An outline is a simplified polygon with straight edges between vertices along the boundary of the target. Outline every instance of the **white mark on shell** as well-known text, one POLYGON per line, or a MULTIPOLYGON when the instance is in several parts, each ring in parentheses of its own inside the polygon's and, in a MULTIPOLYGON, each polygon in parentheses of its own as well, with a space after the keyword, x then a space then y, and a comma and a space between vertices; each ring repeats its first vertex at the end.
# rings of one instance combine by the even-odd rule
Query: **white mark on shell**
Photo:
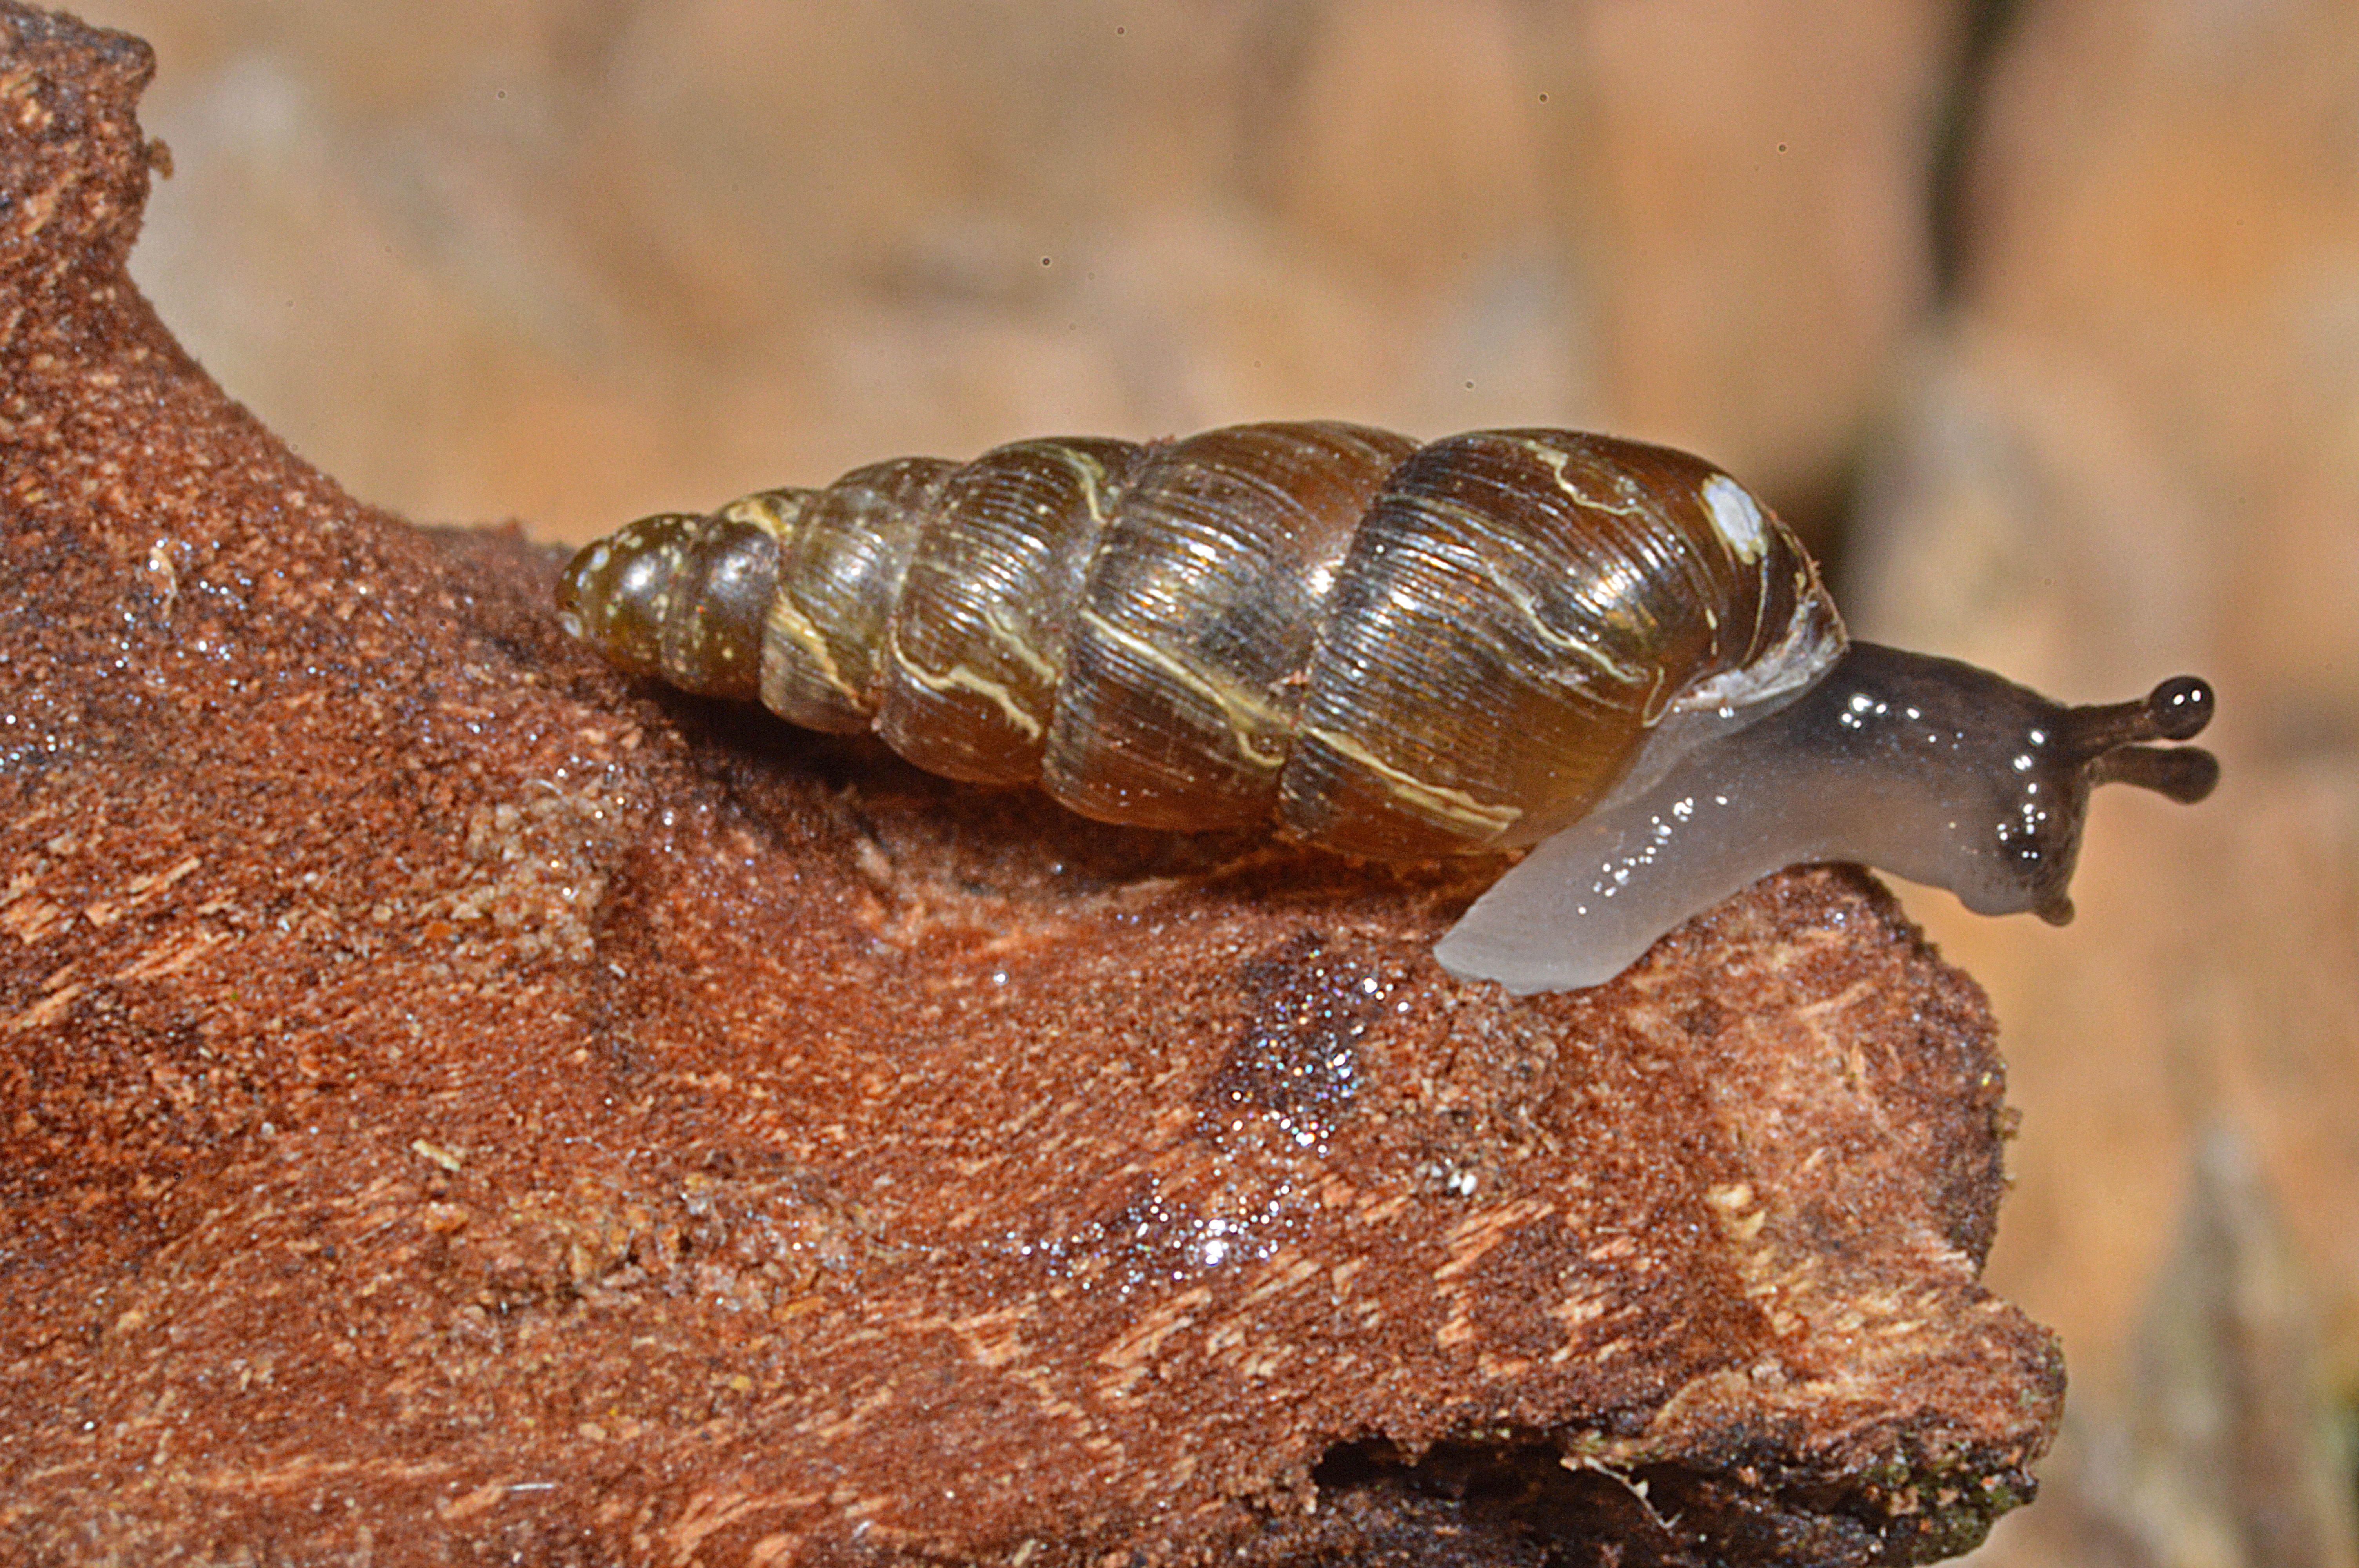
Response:
POLYGON ((1714 475, 1702 486, 1701 498, 1716 531, 1740 560, 1757 561, 1767 549, 1767 524, 1758 505, 1744 488, 1724 475, 1714 475))

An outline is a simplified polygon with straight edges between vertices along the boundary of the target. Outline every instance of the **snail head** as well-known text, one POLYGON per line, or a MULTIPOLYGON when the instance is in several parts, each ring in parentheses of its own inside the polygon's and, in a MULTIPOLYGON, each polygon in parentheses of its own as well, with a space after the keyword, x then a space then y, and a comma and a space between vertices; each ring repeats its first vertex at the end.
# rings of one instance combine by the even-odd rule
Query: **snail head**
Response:
POLYGON ((1978 914, 2032 912, 2059 925, 2073 915, 2069 892, 2091 792, 2104 783, 2130 784, 2187 804, 2205 798, 2219 781, 2219 763, 2209 751, 2182 744, 2206 727, 2215 704, 2210 685, 2190 675, 2165 680, 2142 699, 2107 705, 2064 706, 1969 665, 1856 643, 1830 684, 1822 708, 1842 747, 1871 754, 1895 790, 1915 797, 1912 810, 1893 814, 1915 844, 1895 846, 1875 861, 1907 876, 1948 886, 1978 914))
POLYGON ((2208 725, 2215 704, 2211 686, 2195 676, 2178 676, 2159 683, 2145 698, 2115 704, 2064 708, 2035 734, 2047 744, 2009 759, 2010 769, 2020 769, 2023 755, 2032 759, 2026 775, 2041 779, 2056 802, 2046 840, 2037 828, 2024 836, 2026 884, 2038 892, 2030 908, 2052 925, 2070 921, 2073 909, 2064 888, 2071 869, 2089 793, 2097 785, 2119 782, 2152 791, 2184 805, 2208 797, 2218 783, 2221 767, 2212 752, 2194 746, 2156 744, 2190 741, 2208 725), (2061 868, 2051 882, 2045 871, 2051 862, 2061 868))

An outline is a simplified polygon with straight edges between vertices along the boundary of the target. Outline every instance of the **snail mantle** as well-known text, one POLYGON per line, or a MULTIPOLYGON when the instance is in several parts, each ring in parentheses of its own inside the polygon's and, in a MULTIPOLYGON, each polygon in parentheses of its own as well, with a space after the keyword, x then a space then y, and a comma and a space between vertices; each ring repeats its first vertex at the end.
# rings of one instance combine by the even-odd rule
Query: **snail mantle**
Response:
POLYGON ((137 40, 0 4, 0 1115, 8 1242, 0 1251, 0 1534, 34 1559, 278 1556, 310 1562, 1098 1563, 1361 1561, 1890 1563, 1956 1553, 2026 1496, 2058 1416, 2063 1376, 2050 1336, 1977 1284, 2002 1189, 2003 1077, 1984 1003, 1856 872, 1786 872, 1687 925, 1611 984, 1529 1000, 1449 980, 1430 950, 1483 880, 1446 862, 1371 869, 1243 833, 1186 837, 1092 825, 1031 792, 977 793, 916 772, 862 738, 813 737, 617 674, 564 634, 549 604, 557 560, 511 535, 428 533, 361 505, 292 456, 180 351, 124 272, 154 160, 133 112, 153 62, 137 40))

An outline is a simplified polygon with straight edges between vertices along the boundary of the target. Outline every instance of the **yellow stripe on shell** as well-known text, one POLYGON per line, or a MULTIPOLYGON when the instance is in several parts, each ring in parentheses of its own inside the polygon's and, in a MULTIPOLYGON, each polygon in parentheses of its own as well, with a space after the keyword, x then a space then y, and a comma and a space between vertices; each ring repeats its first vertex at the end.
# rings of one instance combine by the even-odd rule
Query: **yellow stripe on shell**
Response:
POLYGON ((1218 710, 1234 738, 1240 756, 1250 765, 1271 773, 1284 766, 1288 752, 1283 747, 1275 753, 1263 752, 1254 743, 1258 736, 1273 729, 1284 731, 1284 717, 1248 688, 1230 682, 1217 681, 1151 643, 1112 623, 1095 611, 1084 608, 1080 617, 1091 626, 1136 655, 1164 670, 1186 688, 1206 697, 1218 710))
POLYGON ((765 617, 765 641, 774 635, 801 654, 806 663, 832 690, 837 692, 855 712, 865 714, 873 711, 866 694, 847 680, 833 657, 832 649, 823 633, 782 592, 773 597, 765 617))
POLYGON ((947 696, 960 691, 973 693, 998 707, 1027 740, 1038 740, 1044 734, 1044 724, 1025 709, 1003 686, 973 672, 964 665, 954 665, 940 672, 928 670, 906 656, 896 635, 888 629, 886 639, 886 656, 915 683, 936 695, 947 696))
POLYGON ((1422 781, 1385 762, 1343 733, 1313 727, 1303 732, 1378 776, 1392 795, 1430 816, 1487 830, 1494 836, 1503 833, 1523 815, 1521 808, 1508 806, 1485 806, 1463 791, 1422 781))

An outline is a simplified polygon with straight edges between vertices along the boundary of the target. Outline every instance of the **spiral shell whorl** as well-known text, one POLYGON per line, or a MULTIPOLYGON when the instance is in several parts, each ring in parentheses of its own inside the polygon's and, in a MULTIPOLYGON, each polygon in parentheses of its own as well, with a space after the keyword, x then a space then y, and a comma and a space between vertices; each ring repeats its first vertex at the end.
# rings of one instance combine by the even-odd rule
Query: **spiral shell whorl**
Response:
POLYGON ((561 622, 571 633, 597 645, 610 662, 635 674, 652 675, 699 695, 750 700, 758 697, 761 629, 777 583, 778 563, 774 536, 766 527, 726 512, 714 515, 660 514, 638 520, 579 553, 560 580, 558 602, 561 622))
POLYGON ((1530 843, 1591 809, 1657 741, 1678 738, 1688 708, 1766 709, 1820 674, 1843 648, 1841 625, 1799 545, 1734 482, 1696 458, 1639 444, 1549 430, 1483 432, 1425 445, 1363 426, 1299 423, 1234 427, 1151 448, 1096 438, 1021 441, 964 464, 910 458, 859 470, 821 491, 766 491, 705 518, 650 517, 582 552, 560 592, 568 623, 624 667, 712 695, 755 696, 792 722, 832 731, 870 727, 911 762, 950 776, 992 783, 1038 782, 1062 805, 1099 819, 1187 830, 1276 819, 1294 837, 1349 852, 1412 859, 1530 843))
POLYGON ((1051 438, 1002 447, 952 472, 934 513, 921 523, 915 549, 886 627, 876 733, 897 752, 928 771, 980 783, 1017 784, 1038 779, 1065 672, 1065 660, 1089 567, 1143 449, 1127 442, 1051 438))
POLYGON ((1665 449, 1558 430, 1478 432, 1429 444, 1395 472, 1353 542, 1310 684, 1281 809, 1297 833, 1338 849, 1405 859, 1530 843, 1584 814, 1625 775, 1650 732, 1684 695, 1716 684, 1715 702, 1741 709, 1799 687, 1841 652, 1842 627, 1804 550, 1733 481, 1701 460, 1665 449))
POLYGON ((1293 743, 1308 667, 1343 556, 1382 483, 1415 445, 1389 433, 1334 422, 1230 427, 1151 449, 1124 497, 1093 567, 1076 622, 1042 777, 1051 796, 1086 816, 1153 827, 1194 829, 1248 825, 1271 816, 1293 743))

